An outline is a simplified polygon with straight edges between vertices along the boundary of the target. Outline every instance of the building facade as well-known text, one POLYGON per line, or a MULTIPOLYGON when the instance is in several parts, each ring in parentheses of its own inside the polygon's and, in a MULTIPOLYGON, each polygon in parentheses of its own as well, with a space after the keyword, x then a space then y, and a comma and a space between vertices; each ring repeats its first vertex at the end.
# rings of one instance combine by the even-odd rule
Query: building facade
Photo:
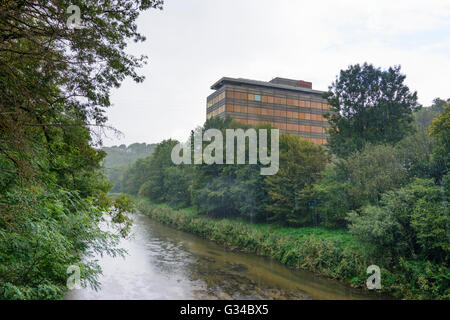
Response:
POLYGON ((216 91, 207 97, 207 118, 228 116, 239 122, 252 125, 268 123, 279 129, 281 133, 286 133, 298 135, 311 141, 316 144, 325 144, 327 139, 326 129, 329 125, 323 114, 328 113, 329 107, 326 100, 322 98, 323 91, 313 90, 311 82, 280 78, 275 78, 268 82, 236 78, 223 77, 210 87, 216 91))

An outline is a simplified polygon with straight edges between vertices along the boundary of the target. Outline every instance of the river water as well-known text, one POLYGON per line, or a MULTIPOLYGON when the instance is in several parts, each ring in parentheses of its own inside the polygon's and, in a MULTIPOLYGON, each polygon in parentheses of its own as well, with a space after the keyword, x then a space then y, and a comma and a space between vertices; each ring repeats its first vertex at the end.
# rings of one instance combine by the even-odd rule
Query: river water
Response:
POLYGON ((291 269, 273 260, 251 254, 230 251, 212 242, 166 226, 138 213, 133 215, 134 223, 131 236, 122 240, 120 246, 128 251, 126 258, 103 256, 99 261, 103 273, 100 277, 101 289, 97 291, 87 288, 68 291, 64 299, 302 299, 372 299, 377 297, 349 287, 339 282, 319 277, 309 272, 291 269))

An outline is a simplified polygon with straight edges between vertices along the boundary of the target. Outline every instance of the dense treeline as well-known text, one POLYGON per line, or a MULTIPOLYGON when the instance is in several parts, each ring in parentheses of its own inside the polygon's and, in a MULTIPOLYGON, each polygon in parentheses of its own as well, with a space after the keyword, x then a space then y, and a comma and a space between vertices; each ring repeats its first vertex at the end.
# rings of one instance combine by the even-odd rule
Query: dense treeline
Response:
POLYGON ((127 165, 133 163, 139 159, 144 158, 148 156, 155 150, 156 146, 155 144, 138 143, 134 143, 127 146, 123 144, 118 146, 106 147, 101 148, 106 154, 104 161, 104 167, 109 168, 118 165, 127 165))
MULTIPOLYGON (((155 203, 166 203, 178 208, 193 206, 197 212, 212 217, 232 217, 254 222, 269 223, 292 227, 321 226, 334 229, 347 229, 353 236, 362 254, 386 268, 396 268, 401 264, 404 271, 413 269, 419 289, 420 275, 430 263, 436 266, 428 270, 439 270, 439 265, 446 266, 449 262, 449 234, 450 220, 447 209, 450 179, 448 174, 450 100, 435 99, 431 107, 423 108, 417 104, 417 94, 410 92, 398 67, 382 70, 366 64, 351 67, 341 73, 325 95, 332 107, 328 118, 331 126, 329 143, 324 149, 296 136, 284 135, 280 136, 280 170, 273 176, 260 176, 259 165, 174 165, 170 157, 172 149, 178 142, 171 139, 161 142, 151 156, 140 160, 124 174, 122 184, 127 186, 123 191, 149 199, 155 203)), ((228 119, 211 118, 198 130, 236 128, 246 129, 251 127, 228 119)), ((436 275, 440 292, 433 297, 448 297, 448 275, 436 275)))
POLYGON ((89 259, 94 253, 103 252, 116 255, 122 252, 114 248, 119 232, 124 235, 129 231, 130 221, 123 212, 131 207, 126 196, 111 200, 106 195, 111 185, 100 169, 105 153, 95 148, 100 144, 99 136, 106 125, 105 108, 109 106, 110 88, 117 87, 127 75, 139 82, 143 80, 135 71, 146 59, 127 55, 124 50, 128 39, 144 40, 137 31, 135 22, 141 10, 160 6, 160 1, 111 1, 108 10, 104 10, 101 1, 76 1, 83 15, 82 29, 71 29, 66 23, 70 15, 66 12, 72 1, 45 1, 2 1, 0 5, 0 299, 48 299, 61 298, 66 289, 68 267, 75 264, 80 267, 82 284, 97 285, 96 278, 100 271, 98 265, 89 259), (103 232, 99 227, 105 212, 110 213, 110 219, 116 223, 118 233, 103 232))
MULTIPOLYGON (((278 174, 273 176, 264 176, 260 174, 260 164, 232 165, 207 164, 195 165, 174 165, 171 159, 172 148, 179 142, 174 140, 166 140, 157 145, 155 152, 149 157, 139 160, 124 173, 121 183, 123 187, 121 191, 148 198, 157 203, 165 202, 177 207, 194 206, 201 212, 214 217, 240 217, 257 221, 267 221, 280 222, 294 226, 305 224, 313 218, 308 206, 310 200, 313 184, 319 177, 328 160, 328 156, 323 148, 310 142, 291 135, 281 135, 279 144, 280 152, 280 168, 278 174)), ((225 129, 248 129, 250 126, 234 122, 230 119, 213 118, 206 121, 203 127, 195 129, 203 131, 212 128, 220 129, 225 134, 225 129)), ((270 126, 260 126, 255 129, 266 129, 270 130, 270 126)), ((227 147, 224 145, 224 155, 227 147)))
POLYGON ((156 146, 155 144, 138 143, 134 143, 128 146, 123 144, 119 146, 103 147, 100 149, 106 153, 104 160, 105 174, 111 182, 113 186, 110 192, 115 193, 126 188, 120 184, 123 180, 123 176, 127 169, 139 159, 147 157, 155 150, 156 146))

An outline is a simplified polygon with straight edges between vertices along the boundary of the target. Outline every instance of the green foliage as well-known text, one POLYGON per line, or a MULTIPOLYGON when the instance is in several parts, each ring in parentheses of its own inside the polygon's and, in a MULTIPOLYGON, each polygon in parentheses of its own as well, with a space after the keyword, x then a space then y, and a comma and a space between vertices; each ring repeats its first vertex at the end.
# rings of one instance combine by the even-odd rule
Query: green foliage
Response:
POLYGON ((330 124, 328 146, 333 153, 341 157, 346 157, 355 151, 359 151, 363 149, 366 143, 379 144, 392 144, 398 142, 406 135, 413 131, 413 119, 412 112, 418 108, 416 92, 412 93, 404 83, 405 75, 401 74, 399 66, 383 71, 365 63, 361 66, 358 64, 349 66, 348 70, 341 70, 339 77, 333 82, 328 91, 324 96, 332 107, 331 112, 327 117, 330 124))
POLYGON ((144 158, 142 159, 138 159, 135 163, 125 170, 121 176, 120 184, 121 186, 121 191, 133 195, 137 195, 142 185, 146 182, 149 169, 149 158, 144 158))
POLYGON ((448 171, 450 160, 450 105, 448 102, 445 107, 445 111, 438 117, 434 119, 430 128, 430 134, 438 140, 438 144, 433 151, 433 173, 436 180, 440 181, 444 175, 446 175, 448 171))
POLYGON ((8 206, 8 215, 2 215, 0 222, 0 299, 54 299, 61 298, 66 289, 67 271, 68 266, 76 264, 80 267, 82 284, 98 287, 97 276, 101 270, 92 258, 95 253, 106 252, 112 255, 122 254, 122 251, 114 248, 117 243, 117 237, 100 229, 98 225, 102 218, 102 207, 95 204, 94 199, 82 199, 78 193, 53 186, 46 186, 45 190, 26 188, 12 190, 2 196, 2 206, 8 206))
MULTIPOLYGON (((140 210, 157 220, 222 244, 271 257, 287 265, 313 271, 333 278, 346 280, 356 286, 363 286, 367 278, 366 267, 375 263, 382 268, 383 290, 402 297, 433 298, 448 298, 449 260, 449 218, 447 210, 450 180, 448 172, 449 136, 449 102, 436 98, 431 107, 419 109, 416 92, 412 93, 404 83, 405 76, 400 73, 400 66, 383 71, 365 64, 351 66, 334 82, 326 96, 333 108, 328 116, 331 127, 328 150, 297 137, 286 135, 280 136, 280 162, 278 174, 263 177, 260 173, 261 165, 216 165, 174 165, 171 160, 171 151, 178 141, 166 140, 157 145, 152 156, 138 160, 124 172, 118 167, 112 179, 120 179, 120 189, 133 195, 138 195, 159 205, 150 205, 145 199, 139 203, 140 210), (189 208, 184 210, 175 210, 170 207, 189 208)), ((214 116, 190 134, 214 128, 222 131, 224 137, 226 129, 247 129, 253 127, 214 116)), ((127 221, 119 214, 117 220, 126 231, 127 221)), ((257 127, 271 130, 270 125, 257 127)), ((226 143, 222 151, 226 154, 226 143)))
MULTIPOLYGON (((450 300, 450 269, 448 264, 434 264, 429 261, 414 261, 401 258, 397 267, 394 268, 395 276, 390 276, 393 278, 392 285, 393 289, 398 291, 399 294, 406 299, 435 299, 450 300)), ((386 272, 384 272, 384 279, 390 275, 386 272)))
POLYGON ((158 203, 163 202, 166 200, 167 189, 165 187, 165 182, 167 171, 164 169, 175 166, 171 159, 171 153, 174 146, 178 144, 178 141, 169 139, 170 140, 165 140, 157 145, 153 154, 147 158, 142 160, 145 167, 146 172, 144 172, 138 167, 136 172, 140 177, 141 181, 146 182, 141 184, 139 191, 139 196, 144 196, 158 203))
POLYGON ((403 227, 397 220, 393 213, 383 208, 370 205, 366 207, 360 217, 355 211, 348 213, 348 218, 350 223, 349 228, 350 232, 354 235, 356 239, 364 248, 365 255, 369 257, 374 257, 378 259, 383 259, 383 263, 391 263, 390 259, 406 253, 409 248, 409 243, 406 238, 403 227))
POLYGON ((106 175, 112 184, 111 192, 117 193, 125 191, 134 194, 138 193, 139 187, 132 187, 133 183, 129 183, 132 179, 134 181, 139 178, 137 176, 129 177, 124 177, 124 175, 133 173, 127 171, 137 160, 145 158, 152 154, 156 148, 156 144, 134 143, 128 146, 123 145, 110 147, 103 147, 102 149, 106 154, 104 162, 106 175))
POLYGON ((324 150, 319 146, 295 136, 289 135, 282 135, 280 138, 280 159, 279 170, 276 175, 268 176, 264 179, 267 186, 267 191, 270 199, 267 206, 267 210, 273 214, 270 218, 271 221, 279 222, 283 224, 292 226, 305 225, 309 225, 313 222, 312 210, 308 203, 313 199, 311 188, 313 184, 320 177, 320 173, 324 168, 328 158, 324 150))
POLYGON ((190 206, 191 202, 190 184, 192 179, 193 171, 192 166, 179 165, 181 166, 171 166, 164 169, 164 176, 165 201, 170 205, 176 207, 185 207, 190 206))
POLYGON ((84 29, 68 29, 66 23, 69 16, 66 11, 72 1, 3 1, 0 7, 0 133, 0 299, 59 299, 66 289, 67 267, 76 263, 80 266, 83 284, 98 287, 96 277, 101 271, 92 258, 95 253, 105 252, 112 255, 124 253, 114 248, 118 238, 116 234, 101 231, 98 225, 102 221, 104 213, 110 213, 120 233, 126 235, 129 228, 129 220, 124 213, 131 203, 122 196, 114 201, 105 197, 111 185, 101 170, 105 152, 94 147, 101 145, 101 132, 106 126, 105 108, 110 106, 110 89, 119 86, 126 76, 139 83, 144 79, 135 72, 145 61, 145 57, 134 57, 124 51, 128 40, 143 41, 143 37, 137 31, 135 22, 141 11, 154 7, 161 7, 161 1, 111 1, 106 9, 102 1, 75 1, 81 10, 84 29))
POLYGON ((345 225, 345 217, 347 212, 354 210, 358 210, 365 205, 370 204, 374 205, 381 199, 381 195, 385 192, 399 187, 406 183, 406 171, 396 156, 395 147, 383 145, 367 145, 362 151, 353 153, 346 159, 336 159, 322 174, 322 180, 315 185, 315 192, 319 202, 318 208, 323 224, 330 227, 341 227, 345 225))
POLYGON ((118 167, 122 167, 125 165, 131 165, 139 159, 144 158, 148 156, 153 153, 156 147, 156 144, 134 143, 127 146, 123 144, 119 146, 106 147, 102 147, 102 150, 107 153, 104 162, 105 168, 118 167))
POLYGON ((132 219, 128 217, 127 213, 132 213, 136 211, 134 203, 131 197, 125 194, 121 194, 112 200, 112 204, 108 206, 108 213, 111 215, 112 221, 115 225, 115 227, 119 229, 121 235, 124 237, 128 235, 130 231, 132 224, 132 219))
POLYGON ((432 177, 433 168, 432 159, 433 151, 436 147, 437 144, 435 139, 429 135, 428 128, 419 126, 416 132, 406 137, 396 144, 395 149, 396 155, 402 165, 406 170, 409 178, 419 177, 422 178, 428 178, 432 177))
POLYGON ((124 179, 123 177, 125 173, 129 167, 125 164, 120 164, 116 165, 113 165, 110 167, 104 169, 105 173, 105 174, 111 183, 112 187, 110 191, 113 193, 117 193, 123 191, 124 187, 123 188, 122 183, 124 179))
POLYGON ((379 206, 366 206, 360 215, 354 212, 349 214, 350 230, 357 240, 365 249, 366 254, 388 261, 397 261, 400 257, 428 260, 440 263, 449 261, 450 248, 448 238, 450 223, 450 218, 447 212, 447 202, 444 198, 443 190, 434 184, 432 180, 417 179, 403 188, 385 193, 379 206))
POLYGON ((444 100, 439 98, 435 98, 431 106, 429 107, 419 109, 414 113, 414 117, 416 126, 420 128, 424 128, 428 129, 434 119, 444 112, 446 104, 450 103, 450 99, 444 100))
MULTIPOLYGON (((203 213, 217 217, 223 217, 240 216, 250 219, 256 218, 260 219, 264 216, 263 204, 265 192, 261 188, 264 179, 260 174, 260 165, 229 165, 223 166, 214 164, 210 165, 203 164, 194 166, 194 174, 192 182, 192 202, 196 209, 203 213)), ((228 118, 223 119, 219 118, 213 118, 207 120, 202 128, 196 129, 204 131, 213 128, 221 130, 225 138, 225 129, 241 129, 245 130, 253 127, 248 125, 235 122, 228 118)), ((223 150, 225 156, 226 153, 226 142, 224 141, 223 150)), ((244 152, 248 153, 248 145, 246 142, 246 148, 244 152)))

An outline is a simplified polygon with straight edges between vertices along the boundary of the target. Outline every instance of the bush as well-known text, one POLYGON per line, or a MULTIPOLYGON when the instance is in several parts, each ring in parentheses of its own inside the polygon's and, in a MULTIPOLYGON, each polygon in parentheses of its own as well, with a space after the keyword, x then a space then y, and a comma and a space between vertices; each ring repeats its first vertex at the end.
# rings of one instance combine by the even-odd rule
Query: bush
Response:
POLYGON ((280 138, 280 161, 278 174, 265 177, 266 189, 269 197, 267 207, 267 211, 271 212, 270 221, 291 226, 300 226, 311 225, 313 222, 313 211, 309 203, 313 200, 312 185, 320 178, 320 174, 329 159, 323 148, 296 136, 288 135, 282 135, 280 138))
POLYGON ((372 254, 381 259, 392 259, 397 262, 401 257, 429 260, 439 263, 449 261, 450 248, 448 238, 450 223, 450 219, 447 213, 447 203, 442 189, 434 184, 433 180, 417 179, 415 181, 400 189, 384 194, 379 206, 366 206, 360 215, 354 212, 350 213, 348 218, 350 222, 349 229, 356 239, 365 249, 367 256, 372 254))
POLYGON ((363 206, 371 204, 374 205, 380 200, 383 193, 401 186, 407 182, 406 177, 406 171, 396 156, 395 147, 382 145, 367 145, 363 151, 354 153, 346 159, 339 159, 329 166, 322 175, 322 180, 315 187, 316 196, 319 200, 318 208, 322 222, 325 226, 332 227, 341 227, 346 225, 345 217, 347 212, 354 210, 359 212, 363 206))

